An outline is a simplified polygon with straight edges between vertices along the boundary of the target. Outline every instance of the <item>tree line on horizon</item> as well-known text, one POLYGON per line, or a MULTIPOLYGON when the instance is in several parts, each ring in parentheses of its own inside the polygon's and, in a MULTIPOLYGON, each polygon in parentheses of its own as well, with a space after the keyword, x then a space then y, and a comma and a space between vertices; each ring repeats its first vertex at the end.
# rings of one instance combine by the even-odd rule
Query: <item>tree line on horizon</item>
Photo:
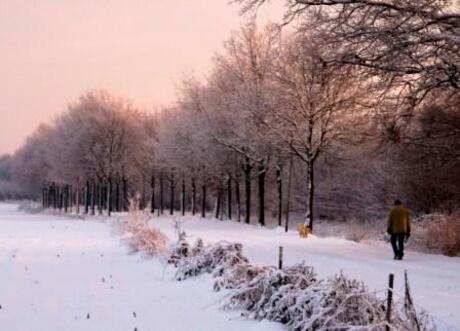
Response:
MULTIPOLYGON (((310 1, 290 0, 285 25, 291 24, 291 30, 272 24, 259 28, 252 19, 225 41, 223 49, 214 56, 212 70, 204 80, 189 75, 183 79, 176 102, 170 106, 154 111, 136 109, 128 100, 102 90, 86 92, 51 123, 41 125, 15 154, 0 158, 0 199, 19 197, 42 198, 45 205, 65 209, 82 206, 82 212, 91 214, 127 210, 130 199, 137 197, 141 206, 159 214, 165 211, 197 214, 262 224, 287 224, 290 216, 295 222, 301 219, 312 229, 314 220, 380 219, 394 198, 402 199, 416 214, 455 211, 460 203, 460 51, 460 18, 458 9, 441 0, 408 1, 320 0, 310 1)), ((240 1, 246 14, 264 4, 263 0, 240 1)))

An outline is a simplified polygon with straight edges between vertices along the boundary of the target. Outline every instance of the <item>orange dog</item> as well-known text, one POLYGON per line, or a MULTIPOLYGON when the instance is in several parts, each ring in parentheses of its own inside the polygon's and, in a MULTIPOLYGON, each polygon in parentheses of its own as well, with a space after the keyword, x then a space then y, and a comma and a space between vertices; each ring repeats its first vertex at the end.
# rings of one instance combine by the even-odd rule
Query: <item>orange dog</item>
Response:
POLYGON ((299 226, 298 231, 301 238, 307 238, 310 233, 311 233, 311 229, 307 226, 304 224, 303 224, 299 226))

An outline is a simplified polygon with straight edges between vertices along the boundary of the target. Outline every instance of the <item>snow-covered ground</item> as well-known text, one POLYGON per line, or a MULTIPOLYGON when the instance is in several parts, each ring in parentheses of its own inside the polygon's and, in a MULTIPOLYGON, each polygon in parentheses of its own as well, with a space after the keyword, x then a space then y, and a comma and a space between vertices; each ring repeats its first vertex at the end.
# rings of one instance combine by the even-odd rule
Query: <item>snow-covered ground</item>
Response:
POLYGON ((314 267, 319 276, 327 277, 340 272, 363 281, 373 290, 381 291, 381 295, 385 297, 389 273, 393 273, 395 277, 395 296, 402 296, 404 292, 404 271, 407 270, 411 288, 416 304, 421 308, 426 309, 435 319, 439 330, 460 330, 460 258, 452 258, 440 255, 426 254, 411 251, 407 251, 404 261, 394 261, 390 245, 368 245, 337 238, 319 238, 312 236, 307 239, 300 239, 296 231, 286 233, 280 228, 270 230, 251 225, 241 224, 233 222, 210 220, 189 217, 185 218, 166 216, 152 220, 153 225, 172 237, 174 234, 173 223, 178 220, 192 242, 199 237, 210 243, 222 240, 242 242, 243 246, 243 253, 254 263, 264 265, 277 265, 279 246, 284 246, 284 265, 290 265, 305 260, 308 264, 314 267))
POLYGON ((154 331, 249 330, 256 331, 263 330, 271 331, 284 330, 281 325, 264 321, 260 322, 242 319, 237 312, 230 313, 219 310, 219 295, 212 292, 212 280, 206 277, 179 283, 172 279, 173 268, 169 266, 163 279, 163 265, 155 260, 144 260, 136 255, 128 255, 117 237, 113 236, 107 223, 52 216, 23 214, 16 211, 17 205, 0 204, 0 330, 17 331, 106 331, 154 331))
MULTIPOLYGON (((283 330, 282 326, 275 323, 250 321, 240 318, 238 312, 225 312, 218 309, 222 293, 212 293, 212 281, 208 276, 177 283, 172 280, 173 268, 168 267, 163 278, 164 265, 156 260, 145 260, 137 255, 129 255, 106 222, 39 214, 32 215, 18 212, 15 205, 0 204, 0 327, 10 331, 61 330, 216 330, 283 330)), ((165 216, 153 219, 152 224, 162 230, 174 241, 174 220, 180 221, 190 240, 199 237, 210 243, 222 240, 242 242, 244 254, 257 264, 277 264, 278 246, 284 246, 285 264, 289 265, 304 260, 315 268, 319 276, 328 276, 342 271, 346 274, 362 280, 373 289, 384 292, 389 272, 395 273, 396 294, 403 292, 403 270, 407 269, 416 304, 427 309, 436 320, 439 330, 454 330, 449 325, 460 329, 460 259, 419 253, 408 251, 404 261, 393 261, 390 248, 366 245, 340 239, 312 237, 300 240, 295 232, 286 234, 280 229, 269 230, 231 222, 165 216)))

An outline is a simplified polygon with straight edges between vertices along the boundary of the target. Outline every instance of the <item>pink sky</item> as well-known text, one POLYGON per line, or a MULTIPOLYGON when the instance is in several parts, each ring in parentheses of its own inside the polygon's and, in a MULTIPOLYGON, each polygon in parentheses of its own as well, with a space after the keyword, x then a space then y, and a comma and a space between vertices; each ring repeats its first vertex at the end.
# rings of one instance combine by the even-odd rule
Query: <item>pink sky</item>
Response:
MULTIPOLYGON (((176 87, 185 71, 203 75, 209 70, 212 55, 221 48, 222 43, 243 20, 238 14, 239 9, 236 5, 229 6, 227 0, 0 0, 0 153, 11 153, 21 145, 26 137, 42 122, 50 122, 54 115, 66 109, 66 104, 77 99, 79 95, 92 88, 104 88, 131 99, 135 104, 148 109, 156 105, 166 104, 174 100, 176 87)), ((275 20, 281 16, 281 8, 272 6, 261 16, 275 20)))

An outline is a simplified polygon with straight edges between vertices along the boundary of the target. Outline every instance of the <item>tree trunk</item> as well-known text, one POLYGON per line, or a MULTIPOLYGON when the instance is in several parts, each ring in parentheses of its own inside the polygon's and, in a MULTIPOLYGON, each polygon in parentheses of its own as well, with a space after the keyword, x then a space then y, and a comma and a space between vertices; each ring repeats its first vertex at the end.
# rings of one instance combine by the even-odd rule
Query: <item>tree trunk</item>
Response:
POLYGON ((192 178, 191 187, 191 207, 192 215, 194 216, 196 212, 196 185, 195 178, 192 178))
POLYGON ((220 183, 217 189, 216 203, 215 207, 215 211, 214 218, 219 219, 221 208, 221 190, 220 183))
POLYGON ((73 203, 73 196, 72 187, 71 185, 67 185, 66 190, 67 188, 67 206, 68 212, 72 213, 73 203))
POLYGON ((107 185, 107 213, 109 217, 111 216, 112 208, 112 179, 113 178, 109 177, 107 185))
POLYGON ((174 214, 174 210, 175 192, 174 175, 175 174, 172 174, 170 180, 170 215, 172 215, 174 214))
POLYGON ((55 208, 54 207, 54 202, 53 193, 54 195, 53 189, 53 185, 52 183, 49 187, 49 198, 48 203, 49 201, 49 207, 55 208))
POLYGON ((160 174, 160 206, 159 210, 162 215, 164 211, 164 181, 163 174, 160 174))
POLYGON ((47 203, 49 209, 52 205, 52 185, 49 185, 48 190, 48 192, 47 203))
POLYGON ((258 176, 258 221, 260 225, 265 226, 265 183, 267 168, 263 165, 259 165, 258 170, 259 171, 258 176))
POLYGON ((92 183, 91 206, 91 215, 95 215, 95 211, 96 197, 96 183, 94 180, 92 183))
POLYGON ((128 190, 128 186, 127 179, 124 177, 122 178, 123 190, 122 205, 123 211, 128 211, 129 207, 128 190))
POLYGON ((227 216, 230 221, 232 218, 232 179, 230 174, 228 174, 227 183, 227 216))
POLYGON ((286 209, 285 229, 285 232, 288 232, 289 228, 290 205, 291 195, 292 178, 293 168, 293 159, 291 156, 290 161, 289 169, 288 182, 287 194, 286 209))
POLYGON ((152 174, 151 179, 151 199, 150 203, 151 207, 151 213, 154 214, 155 210, 155 178, 152 174))
POLYGON ((181 196, 181 210, 182 216, 185 216, 186 198, 185 185, 185 181, 186 180, 182 179, 181 196))
POLYGON ((143 210, 146 208, 146 195, 145 182, 145 178, 143 175, 142 177, 141 193, 140 200, 140 209, 143 210))
POLYGON ((69 192, 68 185, 65 185, 63 189, 63 196, 64 212, 67 213, 68 211, 68 206, 69 196, 68 198, 69 192))
POLYGON ((102 181, 101 180, 100 187, 100 206, 101 204, 100 213, 101 213, 107 209, 107 192, 106 183, 102 181))
POLYGON ((235 181, 235 190, 237 213, 237 221, 240 222, 241 222, 241 203, 240 188, 240 184, 238 176, 235 181))
POLYGON ((46 193, 46 188, 42 188, 42 208, 45 209, 46 209, 46 197, 45 199, 46 193))
POLYGON ((311 159, 307 166, 307 181, 308 203, 308 208, 307 212, 306 219, 308 222, 308 226, 311 232, 313 229, 314 213, 313 215, 314 207, 314 188, 315 190, 314 183, 314 169, 312 160, 311 159))
POLYGON ((81 182, 77 181, 76 194, 76 213, 79 214, 80 214, 80 183, 81 182))
POLYGON ((59 208, 59 192, 58 185, 55 184, 54 189, 54 199, 53 197, 54 201, 54 209, 58 210, 59 208))
POLYGON ((281 165, 278 165, 276 169, 276 177, 278 196, 278 226, 281 227, 282 225, 282 210, 283 204, 282 185, 282 172, 281 165))
POLYGON ((252 165, 251 165, 249 160, 247 158, 244 166, 243 166, 245 185, 245 212, 246 212, 245 217, 245 221, 248 225, 250 223, 251 205, 251 177, 252 165))
POLYGON ((117 176, 116 182, 115 199, 115 207, 117 212, 119 212, 121 211, 120 194, 120 179, 118 175, 117 176))
POLYGON ((89 180, 86 181, 85 194, 85 214, 87 215, 89 212, 90 200, 91 192, 90 188, 90 184, 89 180))
POLYGON ((63 191, 62 187, 59 186, 59 210, 61 213, 63 206, 63 191))
POLYGON ((203 184, 202 187, 201 205, 201 217, 204 218, 206 217, 206 193, 207 195, 206 188, 206 184, 203 184))
POLYGON ((103 185, 102 181, 100 181, 98 187, 98 209, 99 215, 102 215, 103 213, 104 198, 103 191, 103 185))
POLYGON ((68 188, 68 206, 71 213, 72 213, 73 207, 73 189, 71 185, 69 185, 68 188))

